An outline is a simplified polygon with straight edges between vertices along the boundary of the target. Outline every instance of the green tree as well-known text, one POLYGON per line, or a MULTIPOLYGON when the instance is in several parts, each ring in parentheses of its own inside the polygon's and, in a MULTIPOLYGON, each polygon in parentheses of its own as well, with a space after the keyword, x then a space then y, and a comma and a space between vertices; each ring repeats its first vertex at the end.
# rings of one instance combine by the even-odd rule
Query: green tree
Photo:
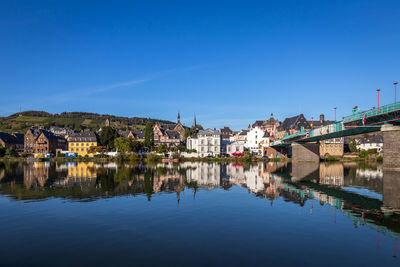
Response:
POLYGON ((143 146, 143 143, 138 141, 132 141, 132 151, 135 152, 140 152, 138 151, 142 150, 143 146))
POLYGON ((106 148, 110 149, 114 148, 114 141, 118 136, 118 134, 115 129, 111 128, 113 127, 105 126, 107 127, 103 127, 100 133, 99 140, 102 145, 108 147, 106 148))
POLYGON ((12 148, 8 148, 5 150, 5 154, 9 156, 16 156, 17 154, 15 150, 15 149, 12 148))
POLYGON ((190 128, 185 128, 185 139, 186 139, 191 136, 195 135, 195 130, 190 128))
POLYGON ((349 150, 352 152, 356 152, 358 151, 357 146, 357 144, 354 138, 350 140, 349 145, 349 150))
POLYGON ((125 153, 133 151, 133 143, 131 139, 129 138, 119 137, 114 140, 114 147, 117 148, 118 151, 122 153, 125 153))
POLYGON ((145 129, 145 138, 144 143, 145 147, 149 148, 154 145, 154 138, 153 125, 151 120, 149 118, 148 120, 145 129))
POLYGON ((158 146, 156 151, 158 152, 156 153, 165 153, 167 150, 165 145, 163 144, 162 144, 158 146))
POLYGON ((183 145, 178 145, 177 150, 181 152, 187 152, 187 148, 183 145))

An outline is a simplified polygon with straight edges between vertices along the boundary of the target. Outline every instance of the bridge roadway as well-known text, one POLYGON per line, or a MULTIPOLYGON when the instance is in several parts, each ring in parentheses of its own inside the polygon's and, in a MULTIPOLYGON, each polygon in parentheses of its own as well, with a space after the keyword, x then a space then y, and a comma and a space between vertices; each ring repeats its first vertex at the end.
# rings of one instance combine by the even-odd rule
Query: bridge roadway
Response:
POLYGON ((303 129, 299 132, 291 135, 287 135, 280 140, 272 142, 270 146, 276 149, 281 149, 287 147, 296 145, 296 149, 293 149, 293 160, 304 158, 304 161, 313 161, 319 159, 317 144, 318 141, 336 138, 351 136, 371 132, 382 131, 384 142, 384 167, 392 169, 400 170, 400 103, 383 106, 378 109, 373 109, 361 112, 355 109, 352 115, 346 117, 341 121, 328 125, 307 131, 303 129), (307 154, 310 150, 310 155, 302 157, 303 154, 307 154))

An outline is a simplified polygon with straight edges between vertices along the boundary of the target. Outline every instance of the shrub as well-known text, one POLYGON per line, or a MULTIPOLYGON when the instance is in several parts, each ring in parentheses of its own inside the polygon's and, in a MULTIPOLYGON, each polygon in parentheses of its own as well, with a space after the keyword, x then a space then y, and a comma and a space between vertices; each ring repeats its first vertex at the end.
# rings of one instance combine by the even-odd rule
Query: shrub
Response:
POLYGON ((139 162, 141 161, 141 158, 136 154, 131 154, 129 157, 129 161, 132 163, 139 162))
POLYGON ((162 159, 161 158, 159 155, 152 153, 151 153, 147 155, 146 160, 149 162, 156 162, 162 159))
POLYGON ((359 156, 362 158, 368 158, 368 153, 369 155, 368 151, 364 150, 362 150, 359 152, 359 156))

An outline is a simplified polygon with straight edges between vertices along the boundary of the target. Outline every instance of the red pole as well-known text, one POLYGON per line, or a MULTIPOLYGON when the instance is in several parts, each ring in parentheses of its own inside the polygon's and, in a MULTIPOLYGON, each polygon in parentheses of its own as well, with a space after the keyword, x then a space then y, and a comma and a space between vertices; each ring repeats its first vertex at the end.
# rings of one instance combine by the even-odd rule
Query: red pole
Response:
POLYGON ((396 98, 397 96, 397 86, 398 82, 394 82, 395 90, 395 105, 397 102, 396 98))
POLYGON ((379 95, 380 89, 377 89, 378 95, 378 112, 379 110, 379 95))

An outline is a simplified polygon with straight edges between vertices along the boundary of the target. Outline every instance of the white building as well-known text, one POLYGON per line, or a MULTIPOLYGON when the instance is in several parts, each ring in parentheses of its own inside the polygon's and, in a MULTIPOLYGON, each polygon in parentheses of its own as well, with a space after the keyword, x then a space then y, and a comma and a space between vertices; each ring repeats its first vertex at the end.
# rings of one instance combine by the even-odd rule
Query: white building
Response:
POLYGON ((259 145, 262 140, 263 140, 265 132, 260 128, 259 127, 255 127, 253 128, 252 128, 247 132, 245 144, 245 148, 246 148, 253 154, 260 154, 260 147, 259 145))
POLYGON ((226 154, 229 154, 227 155, 232 156, 233 153, 244 153, 244 146, 245 142, 243 141, 235 141, 226 145, 226 154))
POLYGON ((365 150, 376 149, 378 153, 379 152, 382 152, 383 146, 383 137, 380 135, 372 135, 365 138, 360 138, 356 140, 357 143, 356 148, 360 150, 365 150))
POLYGON ((214 157, 221 154, 221 146, 222 140, 220 131, 208 129, 206 130, 201 130, 198 132, 196 137, 189 137, 187 140, 187 149, 195 149, 200 157, 205 157, 210 156, 214 157))

